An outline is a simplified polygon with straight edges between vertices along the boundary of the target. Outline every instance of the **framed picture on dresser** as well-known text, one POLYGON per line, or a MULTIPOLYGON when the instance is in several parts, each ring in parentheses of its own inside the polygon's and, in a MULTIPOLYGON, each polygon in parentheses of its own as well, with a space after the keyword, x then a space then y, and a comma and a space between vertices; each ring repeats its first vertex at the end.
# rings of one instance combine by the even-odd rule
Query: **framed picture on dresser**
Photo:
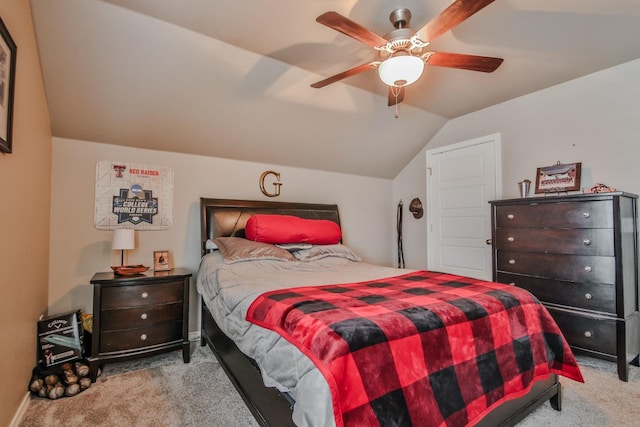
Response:
POLYGON ((165 271, 170 270, 170 265, 169 252, 165 250, 160 251, 154 251, 154 271, 165 271))
POLYGON ((535 194, 548 193, 557 193, 562 192, 575 191, 580 189, 581 168, 581 163, 575 163, 563 164, 558 161, 555 165, 537 168, 535 190, 535 194))
POLYGON ((12 153, 12 129, 13 105, 15 78, 16 56, 17 47, 9 33, 1 18, 0 19, 0 116, 0 152, 7 153, 12 153))

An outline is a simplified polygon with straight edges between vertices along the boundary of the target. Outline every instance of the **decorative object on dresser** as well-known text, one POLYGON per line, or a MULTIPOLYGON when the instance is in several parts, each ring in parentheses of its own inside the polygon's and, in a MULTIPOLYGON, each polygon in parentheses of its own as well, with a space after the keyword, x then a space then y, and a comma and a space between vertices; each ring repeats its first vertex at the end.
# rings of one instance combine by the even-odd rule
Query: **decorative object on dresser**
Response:
POLYGON ((575 191, 580 189, 581 173, 581 163, 577 163, 563 164, 559 161, 554 165, 546 167, 537 168, 535 190, 535 194, 548 193, 565 193, 569 191, 575 191))
POLYGON ((517 184, 520 192, 520 196, 521 198, 525 198, 529 196, 529 193, 531 181, 527 179, 525 179, 517 184))
POLYGON ((181 348, 184 363, 188 363, 190 359, 188 333, 189 299, 189 284, 192 273, 185 269, 177 268, 172 270, 162 272, 148 271, 135 276, 119 276, 109 272, 96 273, 91 280, 93 287, 93 330, 91 355, 88 359, 90 363, 91 378, 95 380, 99 365, 106 362, 141 357, 181 348))
POLYGON ((595 357, 617 362, 618 375, 621 380, 628 381, 629 362, 640 367, 640 325, 638 275, 637 195, 620 192, 492 201, 493 280, 518 286, 529 290, 545 304, 563 332, 571 347, 576 351, 595 357))
POLYGON ((160 251, 154 251, 154 271, 166 271, 170 270, 170 263, 169 252, 165 250, 160 251))

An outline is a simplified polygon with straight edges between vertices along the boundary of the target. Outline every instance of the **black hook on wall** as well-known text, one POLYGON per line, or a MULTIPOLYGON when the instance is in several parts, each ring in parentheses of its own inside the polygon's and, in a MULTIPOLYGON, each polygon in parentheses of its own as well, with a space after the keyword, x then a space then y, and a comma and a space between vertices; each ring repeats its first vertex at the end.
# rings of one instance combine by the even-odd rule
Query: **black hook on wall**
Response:
POLYGON ((408 209, 413 215, 416 219, 422 218, 424 212, 422 203, 419 198, 416 197, 411 201, 408 209))

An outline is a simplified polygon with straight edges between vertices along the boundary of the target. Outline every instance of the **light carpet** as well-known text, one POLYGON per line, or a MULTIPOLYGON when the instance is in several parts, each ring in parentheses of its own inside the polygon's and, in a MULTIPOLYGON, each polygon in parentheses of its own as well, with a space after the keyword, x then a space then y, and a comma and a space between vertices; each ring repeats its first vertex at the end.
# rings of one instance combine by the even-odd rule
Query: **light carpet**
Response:
MULTIPOLYGON (((74 397, 52 401, 33 397, 19 427, 142 426, 167 426, 257 427, 257 423, 209 349, 193 342, 191 363, 184 365, 180 352, 174 352, 143 359, 106 365, 103 373, 89 389, 74 397)), ((640 368, 631 365, 630 382, 618 381, 615 363, 579 356, 578 358, 586 383, 582 384, 562 378, 563 392, 562 412, 553 410, 548 401, 516 426, 521 427, 553 426, 558 427, 575 427, 640 426, 640 368)))
POLYGON ((125 362, 106 364, 103 373, 90 388, 73 397, 51 400, 32 397, 19 427, 76 427, 99 426, 173 427, 184 426, 239 427, 258 427, 257 423, 208 347, 200 347, 199 343, 192 343, 190 364, 183 363, 181 351, 175 351, 151 357, 125 362))

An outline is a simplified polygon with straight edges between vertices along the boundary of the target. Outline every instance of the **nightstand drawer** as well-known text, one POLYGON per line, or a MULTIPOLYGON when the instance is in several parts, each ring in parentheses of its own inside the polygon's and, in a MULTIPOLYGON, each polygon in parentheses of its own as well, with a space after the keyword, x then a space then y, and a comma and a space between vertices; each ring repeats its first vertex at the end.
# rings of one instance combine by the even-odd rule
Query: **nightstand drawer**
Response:
POLYGON ((615 293, 615 286, 612 284, 598 284, 580 283, 554 280, 524 275, 510 274, 498 271, 496 281, 502 283, 511 284, 521 288, 525 289, 535 295, 540 301, 545 302, 588 310, 596 311, 613 314, 616 314, 615 293))
POLYGON ((560 202, 552 204, 544 203, 534 203, 523 205, 497 206, 495 210, 495 223, 497 228, 508 228, 512 227, 525 228, 613 228, 613 221, 612 204, 608 201, 586 201, 584 202, 560 202))
POLYGON ((178 342, 182 340, 182 321, 159 324, 152 327, 113 331, 102 331, 100 337, 100 353, 109 353, 147 347, 160 344, 165 344, 174 341, 178 342))
POLYGON ((522 274, 565 281, 592 283, 607 283, 614 284, 616 278, 615 257, 566 255, 519 252, 509 251, 496 251, 496 269, 503 272, 522 274))
POLYGON ((181 320, 183 315, 183 308, 182 301, 178 303, 174 303, 152 306, 112 310, 103 310, 101 314, 101 329, 103 332, 108 331, 133 328, 146 327, 161 323, 181 320))
POLYGON ((613 229, 543 229, 521 228, 502 228, 495 231, 496 238, 495 247, 499 250, 507 250, 564 254, 610 256, 615 256, 613 229))
POLYGON ((158 284, 127 286, 110 287, 102 289, 102 302, 101 309, 104 310, 145 306, 161 304, 165 304, 183 300, 183 282, 179 281, 166 283, 158 284))
POLYGON ((564 311, 549 307, 548 309, 562 331, 570 346, 577 347, 602 353, 612 355, 616 354, 616 323, 615 319, 593 317, 581 314, 564 311))

